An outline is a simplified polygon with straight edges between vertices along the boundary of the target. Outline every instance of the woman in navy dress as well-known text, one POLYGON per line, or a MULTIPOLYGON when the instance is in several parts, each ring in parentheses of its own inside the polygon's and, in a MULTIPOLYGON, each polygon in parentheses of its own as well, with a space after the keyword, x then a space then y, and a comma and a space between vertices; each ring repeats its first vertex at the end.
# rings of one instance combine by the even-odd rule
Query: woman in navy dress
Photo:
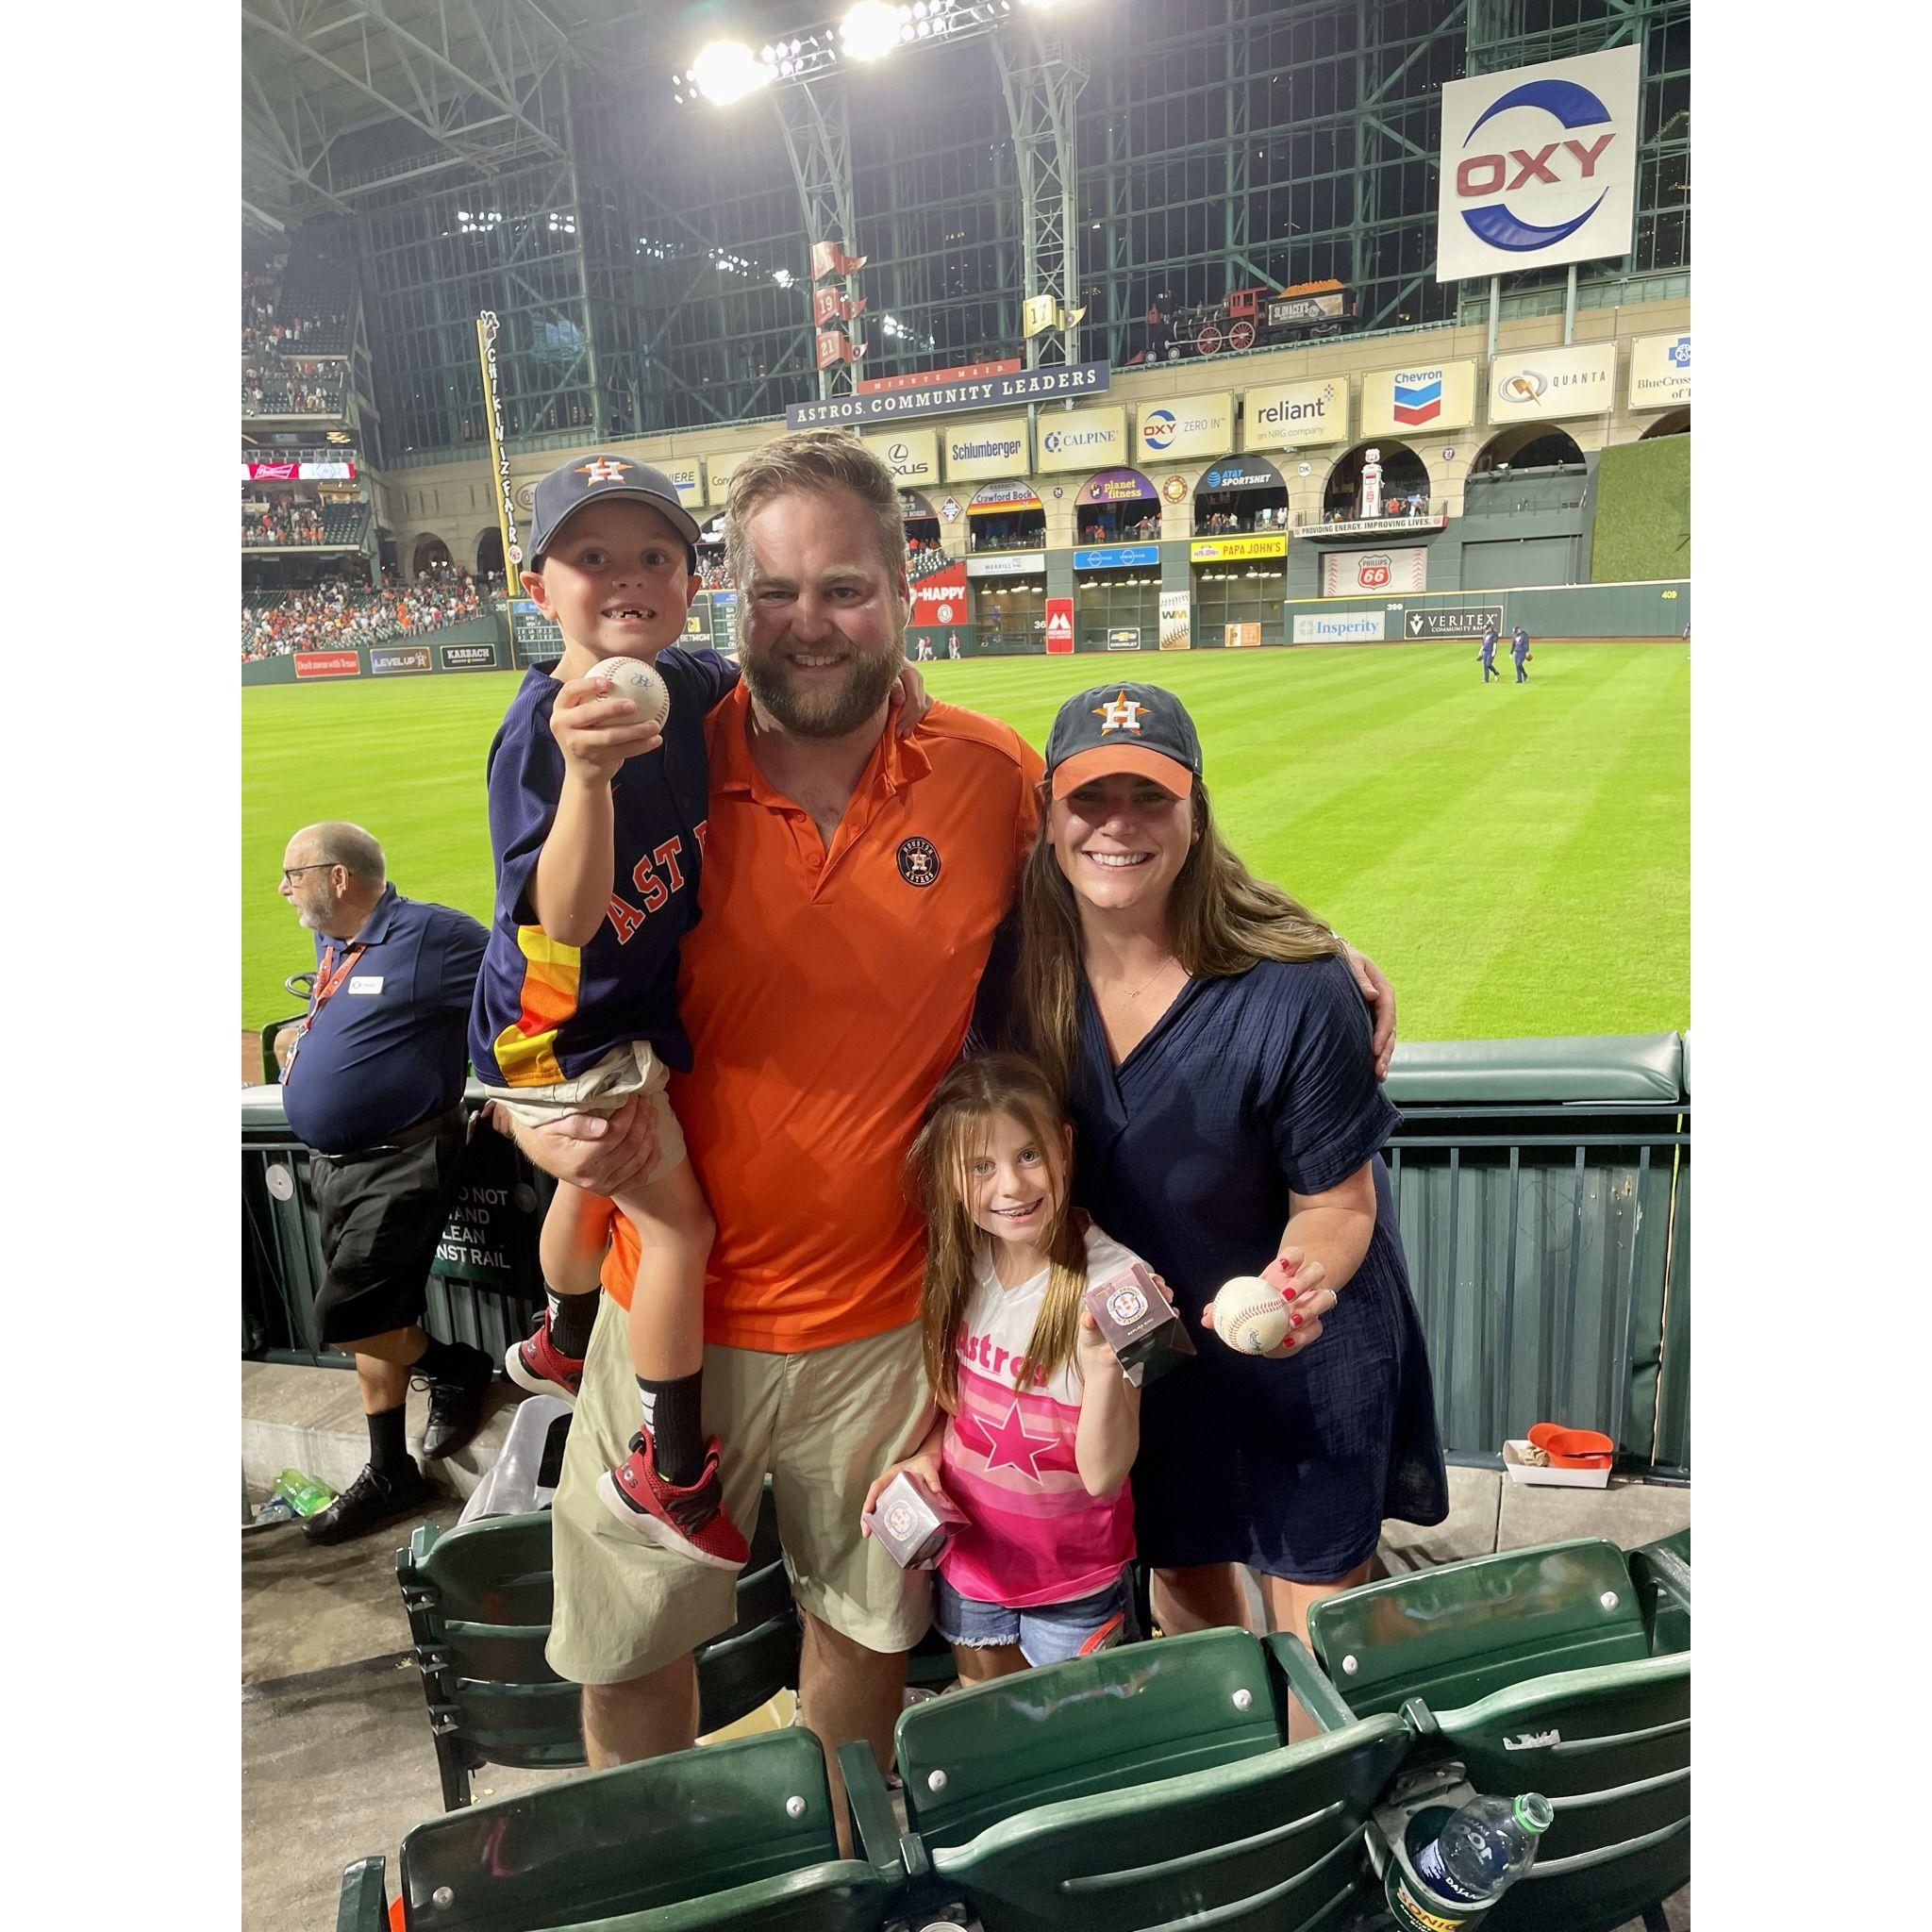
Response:
POLYGON ((1056 718, 1046 754, 1050 799, 1024 877, 1012 1017, 1020 1038, 1066 1093, 1075 1128, 1075 1197, 1111 1235, 1149 1259, 1169 1284, 1199 1354, 1146 1389, 1133 1482, 1139 1551, 1154 1567, 1156 1615, 1168 1632, 1245 1622, 1236 1564, 1259 1573, 1271 1626, 1303 1635, 1312 1601, 1365 1580, 1385 1516, 1433 1524, 1447 1515, 1446 1482, 1428 1366, 1379 1150, 1401 1118, 1377 1085, 1368 1016, 1337 936, 1275 887, 1251 877, 1213 827, 1194 726, 1177 699, 1158 686, 1110 685, 1069 700, 1056 718), (1291 1300, 1289 1340, 1267 1357, 1242 1356, 1212 1336, 1210 1300, 1226 1278, 1261 1273, 1291 1300))

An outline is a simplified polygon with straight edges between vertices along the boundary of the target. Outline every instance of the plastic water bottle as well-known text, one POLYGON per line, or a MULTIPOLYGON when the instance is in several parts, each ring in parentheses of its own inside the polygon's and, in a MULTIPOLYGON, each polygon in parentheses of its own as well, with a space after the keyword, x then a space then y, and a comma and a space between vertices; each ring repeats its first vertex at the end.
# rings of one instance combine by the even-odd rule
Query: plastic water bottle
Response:
POLYGON ((308 1476, 295 1468, 288 1468, 280 1474, 274 1492, 286 1499, 296 1515, 305 1518, 317 1514, 337 1499, 334 1491, 320 1479, 308 1476))
POLYGON ((1541 1836, 1554 1821, 1554 1808, 1544 1796, 1531 1792, 1512 1798, 1481 1796, 1459 1809, 1414 1860, 1416 1873, 1434 1892, 1454 1903, 1490 1905, 1529 1868, 1537 1855, 1541 1836))

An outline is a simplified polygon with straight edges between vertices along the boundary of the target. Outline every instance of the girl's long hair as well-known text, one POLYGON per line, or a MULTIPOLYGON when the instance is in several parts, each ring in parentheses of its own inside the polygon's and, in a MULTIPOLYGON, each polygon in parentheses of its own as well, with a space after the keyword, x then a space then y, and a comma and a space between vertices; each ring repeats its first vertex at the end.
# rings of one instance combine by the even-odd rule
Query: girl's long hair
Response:
MULTIPOLYGON (((1234 976, 1265 960, 1302 961, 1342 953, 1345 947, 1333 930, 1278 887, 1254 876, 1221 837, 1212 817, 1208 788, 1197 778, 1192 792, 1193 844, 1172 888, 1168 908, 1169 938, 1175 957, 1191 979, 1234 976)), ((1021 946, 1015 986, 1019 1035, 1063 1107, 1079 1057, 1078 1035, 1081 935, 1075 895, 1059 864, 1050 837, 1050 794, 1041 785, 1039 831, 1023 871, 1021 890, 1021 946)))
POLYGON ((1025 1350, 1023 1377, 1040 1384, 1066 1365, 1074 1354, 1081 1294, 1086 1287, 1086 1249, 1080 1224, 1070 1203, 1064 1115, 1040 1069, 1016 1055, 996 1052, 957 1061, 942 1078, 926 1108, 908 1165, 927 1223, 927 1254, 922 1308, 924 1359, 930 1387, 941 1409, 958 1412, 958 1334, 972 1291, 984 1236, 969 1205, 974 1183, 971 1170, 995 1117, 1006 1115, 1028 1133, 1049 1169, 1058 1199, 1040 1243, 1049 1258, 1049 1281, 1025 1350))

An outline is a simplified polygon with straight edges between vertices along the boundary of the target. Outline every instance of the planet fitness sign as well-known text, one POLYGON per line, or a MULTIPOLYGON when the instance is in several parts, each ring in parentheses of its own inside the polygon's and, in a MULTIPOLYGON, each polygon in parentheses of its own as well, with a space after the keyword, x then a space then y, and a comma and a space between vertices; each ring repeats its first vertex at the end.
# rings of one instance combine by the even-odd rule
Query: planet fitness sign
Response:
POLYGON ((1634 44, 1443 85, 1440 166, 1437 281, 1446 282, 1627 254, 1631 250, 1638 158, 1641 48, 1634 44))

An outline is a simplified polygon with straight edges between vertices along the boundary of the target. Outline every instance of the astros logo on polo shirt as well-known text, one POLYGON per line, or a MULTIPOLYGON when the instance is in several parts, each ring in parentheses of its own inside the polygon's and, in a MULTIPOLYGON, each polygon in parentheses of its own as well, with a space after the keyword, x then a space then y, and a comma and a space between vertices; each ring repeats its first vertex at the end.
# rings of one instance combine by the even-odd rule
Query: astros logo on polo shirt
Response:
POLYGON ((632 466, 608 458, 601 458, 591 463, 578 466, 577 473, 586 476, 591 485, 620 479, 632 466))
POLYGON ((1128 729, 1138 734, 1141 730, 1140 714, 1148 708, 1136 700, 1125 700, 1124 688, 1115 699, 1101 707, 1095 708, 1092 714, 1104 719, 1101 728, 1102 736, 1116 729, 1128 729))
POLYGON ((929 887, 936 881, 941 870, 941 859, 935 846, 922 836, 906 839, 899 846, 896 857, 899 873, 907 883, 916 888, 929 887))

